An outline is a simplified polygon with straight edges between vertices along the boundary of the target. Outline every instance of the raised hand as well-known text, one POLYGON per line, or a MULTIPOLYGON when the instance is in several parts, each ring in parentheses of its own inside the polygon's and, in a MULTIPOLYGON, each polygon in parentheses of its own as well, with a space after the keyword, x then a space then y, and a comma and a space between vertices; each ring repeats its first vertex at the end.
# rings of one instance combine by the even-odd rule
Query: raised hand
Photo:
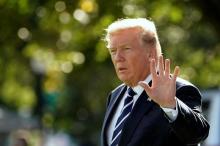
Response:
POLYGON ((146 82, 142 81, 139 82, 139 86, 140 85, 143 87, 150 98, 162 107, 167 108, 175 108, 176 106, 175 93, 176 95, 176 79, 178 75, 180 70, 178 66, 175 67, 173 75, 170 74, 170 60, 168 59, 165 60, 165 68, 164 65, 164 60, 162 54, 159 58, 158 70, 156 70, 156 64, 155 59, 152 59, 150 63, 150 69, 152 76, 152 83, 151 88, 146 82))

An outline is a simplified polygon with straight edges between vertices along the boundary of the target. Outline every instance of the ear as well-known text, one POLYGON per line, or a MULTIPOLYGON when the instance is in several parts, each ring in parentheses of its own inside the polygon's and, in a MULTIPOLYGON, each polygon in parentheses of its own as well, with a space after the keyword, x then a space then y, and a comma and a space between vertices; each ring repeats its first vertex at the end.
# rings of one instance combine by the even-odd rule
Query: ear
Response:
POLYGON ((152 51, 149 51, 148 56, 148 61, 150 62, 153 58, 152 51))
POLYGON ((157 56, 156 52, 156 48, 153 47, 149 49, 150 51, 149 50, 148 55, 149 61, 153 59, 157 60, 157 59, 156 55, 157 56))

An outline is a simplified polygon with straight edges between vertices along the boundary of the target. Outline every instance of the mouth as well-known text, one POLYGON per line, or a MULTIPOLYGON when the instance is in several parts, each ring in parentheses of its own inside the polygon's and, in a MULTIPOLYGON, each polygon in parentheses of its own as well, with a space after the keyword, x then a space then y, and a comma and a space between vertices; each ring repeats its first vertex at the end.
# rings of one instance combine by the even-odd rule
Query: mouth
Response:
POLYGON ((121 73, 125 72, 127 69, 127 68, 120 67, 119 69, 118 67, 118 72, 121 73))

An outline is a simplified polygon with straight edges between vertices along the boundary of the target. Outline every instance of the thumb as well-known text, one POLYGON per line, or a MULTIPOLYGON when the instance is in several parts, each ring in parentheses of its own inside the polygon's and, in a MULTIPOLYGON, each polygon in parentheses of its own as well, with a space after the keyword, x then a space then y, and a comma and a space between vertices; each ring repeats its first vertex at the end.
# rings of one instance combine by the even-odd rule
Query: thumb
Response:
POLYGON ((142 86, 147 93, 148 95, 150 93, 151 89, 151 88, 148 84, 147 82, 141 81, 137 84, 141 86, 142 86))

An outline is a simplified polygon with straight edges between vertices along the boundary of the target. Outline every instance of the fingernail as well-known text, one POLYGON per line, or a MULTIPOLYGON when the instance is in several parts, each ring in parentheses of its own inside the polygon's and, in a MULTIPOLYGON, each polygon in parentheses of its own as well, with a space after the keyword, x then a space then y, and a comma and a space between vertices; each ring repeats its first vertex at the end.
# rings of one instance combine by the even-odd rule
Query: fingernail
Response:
POLYGON ((145 84, 145 82, 143 81, 139 81, 138 84, 141 85, 141 84, 145 84))

